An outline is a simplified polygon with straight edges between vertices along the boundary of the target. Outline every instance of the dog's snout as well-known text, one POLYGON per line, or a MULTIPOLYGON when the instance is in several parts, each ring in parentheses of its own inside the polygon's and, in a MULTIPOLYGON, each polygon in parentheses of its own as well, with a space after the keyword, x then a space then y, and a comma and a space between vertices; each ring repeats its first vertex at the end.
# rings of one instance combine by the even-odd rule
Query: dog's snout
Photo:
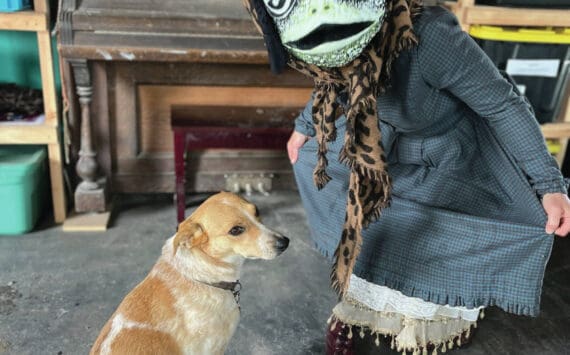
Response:
POLYGON ((281 236, 276 239, 276 243, 275 246, 276 248, 280 253, 286 250, 289 244, 289 240, 287 237, 281 236))

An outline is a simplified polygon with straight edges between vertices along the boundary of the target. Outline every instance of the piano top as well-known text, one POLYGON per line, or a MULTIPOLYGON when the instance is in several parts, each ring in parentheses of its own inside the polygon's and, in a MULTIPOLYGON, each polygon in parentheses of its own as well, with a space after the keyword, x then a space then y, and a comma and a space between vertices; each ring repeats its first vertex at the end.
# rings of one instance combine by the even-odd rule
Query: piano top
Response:
POLYGON ((242 0, 77 0, 77 13, 90 13, 95 15, 108 14, 128 14, 134 16, 155 16, 174 17, 209 18, 214 19, 219 18, 245 20, 250 20, 250 16, 242 5, 242 0))
POLYGON ((241 0, 76 0, 76 7, 73 0, 64 0, 60 14, 60 54, 66 58, 82 58, 94 60, 143 61, 165 61, 243 63, 260 64, 267 63, 267 55, 261 35, 257 31, 241 0))

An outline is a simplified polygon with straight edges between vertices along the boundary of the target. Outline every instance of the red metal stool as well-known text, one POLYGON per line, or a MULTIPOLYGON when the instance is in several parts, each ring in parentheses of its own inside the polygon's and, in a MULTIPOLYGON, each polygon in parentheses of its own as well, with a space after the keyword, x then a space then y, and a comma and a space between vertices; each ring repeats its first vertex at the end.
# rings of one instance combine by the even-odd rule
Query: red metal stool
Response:
POLYGON ((186 164, 185 153, 190 150, 219 148, 224 149, 249 149, 286 150, 286 144, 293 129, 293 121, 299 114, 302 107, 255 107, 223 106, 173 106, 171 114, 171 124, 174 136, 174 150, 176 185, 177 222, 182 222, 185 217, 185 210, 186 164))

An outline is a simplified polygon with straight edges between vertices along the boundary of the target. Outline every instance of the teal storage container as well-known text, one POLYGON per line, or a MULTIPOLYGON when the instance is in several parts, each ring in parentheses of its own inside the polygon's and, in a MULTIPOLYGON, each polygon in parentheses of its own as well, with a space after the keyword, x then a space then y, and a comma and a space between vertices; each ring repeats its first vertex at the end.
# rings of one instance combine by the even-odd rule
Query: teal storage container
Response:
POLYGON ((47 186, 47 170, 46 153, 44 147, 17 145, 0 145, 0 235, 13 235, 25 233, 33 229, 40 216, 44 206, 47 186))
POLYGON ((31 0, 0 0, 0 12, 10 12, 22 10, 27 9, 31 7, 31 0))

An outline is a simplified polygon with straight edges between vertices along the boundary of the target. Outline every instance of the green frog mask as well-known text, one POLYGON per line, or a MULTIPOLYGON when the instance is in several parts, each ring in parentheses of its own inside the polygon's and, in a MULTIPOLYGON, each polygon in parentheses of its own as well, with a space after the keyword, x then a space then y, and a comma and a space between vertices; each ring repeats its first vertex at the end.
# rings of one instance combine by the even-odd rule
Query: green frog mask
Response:
POLYGON ((381 28, 386 12, 385 0, 263 0, 267 12, 273 19, 283 46, 295 57, 307 63, 325 67, 338 67, 343 66, 355 59, 359 55, 381 28))

